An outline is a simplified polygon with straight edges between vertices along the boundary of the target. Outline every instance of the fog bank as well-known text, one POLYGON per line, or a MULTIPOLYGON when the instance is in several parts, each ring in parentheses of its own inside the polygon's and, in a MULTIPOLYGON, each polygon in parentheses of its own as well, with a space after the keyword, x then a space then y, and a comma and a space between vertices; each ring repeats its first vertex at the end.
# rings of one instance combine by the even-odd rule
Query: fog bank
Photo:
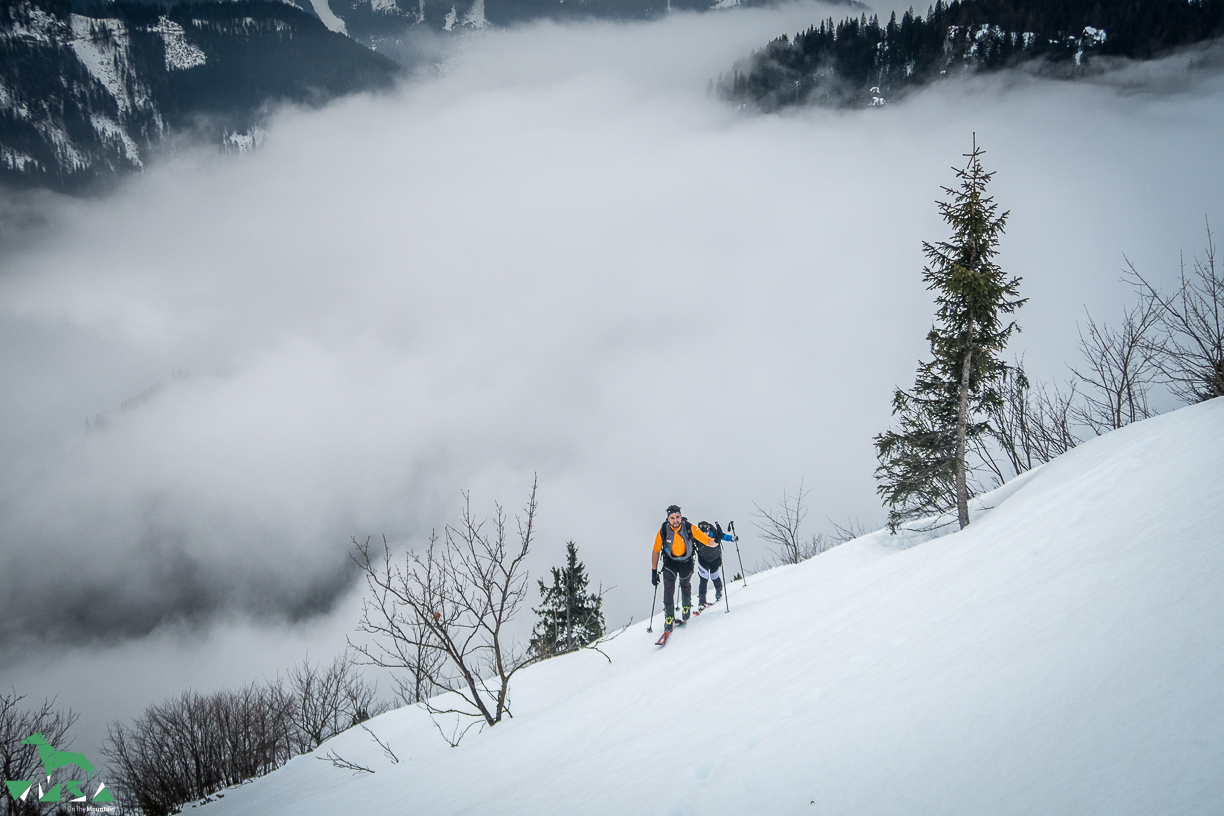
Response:
MULTIPOLYGON (((810 533, 854 517, 870 525, 883 520, 874 491, 872 436, 888 427, 891 389, 911 382, 933 311, 921 281, 921 242, 946 237, 934 204, 977 133, 1000 205, 1012 212, 1000 260, 1028 298, 1012 348, 1037 376, 1064 376, 1085 306, 1108 321, 1130 297, 1117 281, 1124 254, 1160 281, 1172 280, 1180 252, 1201 250, 1203 215, 1224 219, 1218 133, 1224 132, 1224 90, 1218 73, 1177 60, 1077 85, 1009 75, 943 83, 883 111, 806 110, 760 118, 706 96, 706 83, 764 41, 841 10, 805 5, 724 15, 678 15, 647 25, 534 26, 469 38, 434 79, 412 81, 390 96, 350 98, 319 112, 283 111, 258 153, 235 157, 190 150, 99 201, 36 197, 6 202, 0 285, 0 418, 0 649, 6 656, 2 684, 63 676, 65 700, 82 665, 122 665, 149 633, 188 666, 229 661, 209 678, 242 682, 284 664, 274 645, 322 627, 335 647, 355 623, 349 537, 383 534, 407 547, 456 516, 466 488, 478 510, 522 507, 534 473, 540 475, 540 526, 532 573, 562 561, 565 540, 575 540, 594 580, 615 588, 605 603, 610 624, 647 614, 649 544, 668 504, 681 503, 690 519, 733 519, 747 533, 754 502, 769 506, 802 479, 811 491, 810 533), (86 645, 58 663, 42 649, 86 645)), ((743 557, 752 566, 767 553, 748 535, 743 557)))

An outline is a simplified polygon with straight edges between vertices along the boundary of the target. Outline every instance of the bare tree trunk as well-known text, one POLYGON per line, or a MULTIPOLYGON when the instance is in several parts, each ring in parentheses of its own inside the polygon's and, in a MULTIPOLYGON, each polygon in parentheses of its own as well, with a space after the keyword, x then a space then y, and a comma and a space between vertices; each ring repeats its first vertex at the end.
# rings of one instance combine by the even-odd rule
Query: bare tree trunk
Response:
POLYGON ((955 482, 958 520, 960 529, 964 529, 970 522, 968 510, 968 494, 965 462, 966 458, 966 445, 969 390, 973 352, 973 317, 971 312, 969 320, 967 350, 963 363, 958 406, 958 415, 956 433, 956 466, 955 482))

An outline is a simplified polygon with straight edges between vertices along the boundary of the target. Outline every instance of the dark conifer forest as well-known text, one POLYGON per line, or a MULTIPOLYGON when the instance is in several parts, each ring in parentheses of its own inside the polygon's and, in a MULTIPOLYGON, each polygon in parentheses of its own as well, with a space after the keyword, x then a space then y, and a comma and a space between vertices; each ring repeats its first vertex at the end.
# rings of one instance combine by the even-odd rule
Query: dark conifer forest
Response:
POLYGON ((192 133, 214 143, 254 130, 279 103, 317 105, 349 93, 391 88, 400 66, 347 37, 329 30, 318 18, 290 4, 260 0, 155 4, 102 2, 76 7, 68 0, 21 0, 0 5, 0 185, 47 187, 64 191, 85 190, 141 168, 170 136, 192 133))
POLYGON ((948 5, 939 0, 922 16, 910 10, 883 23, 864 14, 837 22, 830 18, 792 37, 782 35, 718 81, 721 96, 771 110, 794 104, 871 105, 893 99, 905 90, 957 71, 990 71, 1029 62, 1047 71, 1067 75, 1086 70, 1091 60, 1101 57, 1151 59, 1183 46, 1224 36, 1224 0, 952 0, 948 5))

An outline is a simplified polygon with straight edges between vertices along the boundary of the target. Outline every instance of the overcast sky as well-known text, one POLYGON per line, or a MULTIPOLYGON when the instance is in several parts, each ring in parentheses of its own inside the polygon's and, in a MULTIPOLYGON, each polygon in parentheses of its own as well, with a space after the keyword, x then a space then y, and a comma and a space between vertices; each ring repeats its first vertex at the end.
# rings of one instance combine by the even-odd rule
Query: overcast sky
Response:
POLYGON ((351 536, 383 535, 405 547, 456 517, 466 488, 477 511, 521 507, 539 474, 539 534, 530 568, 540 576, 574 539, 593 579, 607 587, 606 616, 614 626, 650 612, 649 548, 667 505, 678 502, 690 519, 737 520, 750 569, 768 558, 751 533, 751 511, 804 484, 811 489, 809 533, 828 531, 827 518, 880 526, 871 437, 888 426, 892 388, 911 383, 933 312, 921 279, 921 241, 947 237, 934 203, 977 134, 999 203, 1012 213, 1000 260, 1029 296, 1012 349, 1038 378, 1065 376, 1085 308, 1108 321, 1131 297, 1118 278, 1124 254, 1161 282, 1176 274, 1179 252, 1202 251, 1204 216, 1224 222, 1224 88, 1218 72, 1180 59, 1073 84, 1010 76, 942 84, 887 109, 748 115, 706 95, 707 82, 768 39, 844 10, 802 5, 627 25, 535 26, 467 38, 436 77, 417 78, 391 95, 347 99, 319 112, 284 111, 255 155, 223 157, 203 148, 160 163, 104 200, 36 196, 5 200, 0 279, 0 457, 0 685, 81 710, 78 749, 93 751, 105 723, 190 686, 208 689, 270 675, 307 653, 329 658, 355 626, 359 596, 346 565, 351 536))

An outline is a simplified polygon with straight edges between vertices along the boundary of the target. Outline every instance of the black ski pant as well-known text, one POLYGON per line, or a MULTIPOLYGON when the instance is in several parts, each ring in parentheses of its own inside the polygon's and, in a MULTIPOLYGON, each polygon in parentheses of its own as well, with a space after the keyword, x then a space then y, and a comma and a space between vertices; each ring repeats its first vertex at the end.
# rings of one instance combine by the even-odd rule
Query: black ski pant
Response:
POLYGON ((664 588, 665 629, 670 630, 675 618, 674 610, 675 586, 678 578, 681 591, 682 613, 686 618, 691 606, 691 578, 693 571, 693 558, 683 561, 677 561, 664 557, 662 567, 662 573, 664 588))
POLYGON ((721 599, 723 590, 722 569, 722 564, 720 560, 717 564, 708 565, 698 562, 698 569, 699 581, 698 596, 699 604, 704 606, 706 602, 708 581, 712 581, 715 589, 715 601, 721 599))

